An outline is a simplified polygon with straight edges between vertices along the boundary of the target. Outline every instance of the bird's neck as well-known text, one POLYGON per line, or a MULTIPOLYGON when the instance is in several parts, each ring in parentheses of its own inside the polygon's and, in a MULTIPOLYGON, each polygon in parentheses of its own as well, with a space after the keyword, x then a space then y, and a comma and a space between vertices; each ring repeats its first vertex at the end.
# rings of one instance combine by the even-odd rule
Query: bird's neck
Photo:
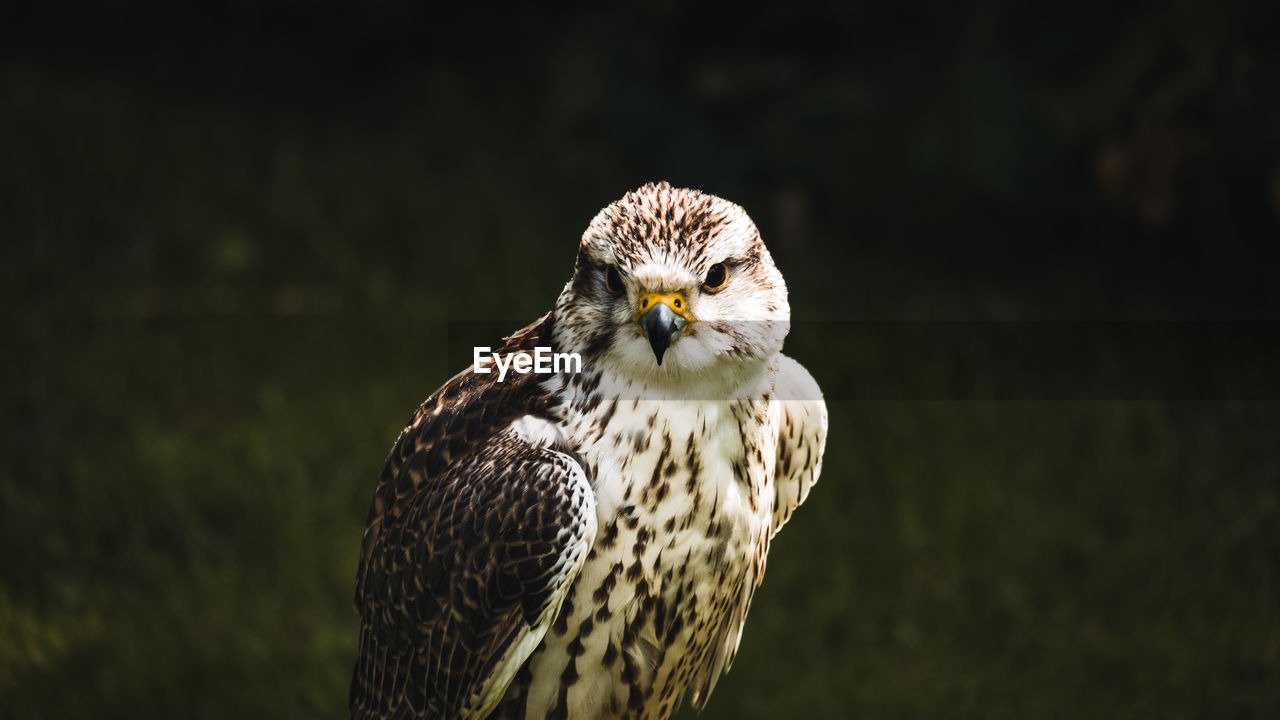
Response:
POLYGON ((757 399, 769 394, 773 388, 776 370, 775 363, 763 361, 737 361, 707 372, 695 373, 671 372, 635 375, 613 368, 606 364, 584 365, 583 373, 562 378, 566 389, 575 395, 590 394, 626 401, 671 401, 733 402, 757 399))

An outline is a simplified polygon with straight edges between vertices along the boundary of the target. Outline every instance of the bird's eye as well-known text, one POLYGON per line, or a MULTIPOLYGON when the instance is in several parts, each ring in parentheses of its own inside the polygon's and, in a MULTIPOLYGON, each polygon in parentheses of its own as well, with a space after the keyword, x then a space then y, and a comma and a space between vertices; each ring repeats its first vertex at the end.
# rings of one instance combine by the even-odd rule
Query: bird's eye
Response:
POLYGON ((710 292, 714 292, 723 288, 727 280, 728 274, 727 269, 724 263, 715 263, 708 271, 703 284, 703 289, 710 292))
POLYGON ((605 275, 605 286, 608 291, 615 295, 620 294, 623 290, 623 282, 620 274, 615 266, 609 265, 605 275))

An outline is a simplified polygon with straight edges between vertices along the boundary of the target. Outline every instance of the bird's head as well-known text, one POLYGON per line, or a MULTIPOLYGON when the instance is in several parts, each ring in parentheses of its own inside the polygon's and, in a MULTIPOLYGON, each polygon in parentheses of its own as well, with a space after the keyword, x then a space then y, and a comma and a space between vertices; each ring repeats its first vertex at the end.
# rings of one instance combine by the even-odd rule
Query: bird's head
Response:
POLYGON ((686 379, 762 364, 780 350, 790 325, 786 286, 751 219, 740 206, 717 197, 660 183, 646 185, 604 208, 591 222, 581 241, 573 277, 557 301, 555 332, 559 350, 580 353, 586 363, 601 362, 625 375, 645 380, 686 379))

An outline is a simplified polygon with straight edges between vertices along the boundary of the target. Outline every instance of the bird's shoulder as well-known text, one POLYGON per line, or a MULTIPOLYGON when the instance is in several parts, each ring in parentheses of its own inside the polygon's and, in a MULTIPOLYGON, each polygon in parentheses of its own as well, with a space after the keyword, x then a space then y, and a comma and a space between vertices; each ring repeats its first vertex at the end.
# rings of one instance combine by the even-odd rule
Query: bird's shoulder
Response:
POLYGON ((773 533, 777 532, 787 521, 796 508, 805 500, 820 475, 828 428, 828 411, 819 385, 809 372, 797 361, 785 355, 779 354, 773 397, 778 406, 778 436, 774 483, 775 497, 773 521, 773 533))
MULTIPOLYGON (((461 463, 519 418, 549 416, 552 399, 535 374, 510 374, 500 383, 494 373, 477 373, 468 368, 449 379, 417 408, 389 452, 378 480, 366 522, 356 594, 358 604, 363 593, 365 569, 376 541, 387 525, 402 515, 414 495, 453 466, 461 463)), ((548 313, 508 337, 496 354, 531 353, 536 347, 552 345, 553 313, 548 313)))

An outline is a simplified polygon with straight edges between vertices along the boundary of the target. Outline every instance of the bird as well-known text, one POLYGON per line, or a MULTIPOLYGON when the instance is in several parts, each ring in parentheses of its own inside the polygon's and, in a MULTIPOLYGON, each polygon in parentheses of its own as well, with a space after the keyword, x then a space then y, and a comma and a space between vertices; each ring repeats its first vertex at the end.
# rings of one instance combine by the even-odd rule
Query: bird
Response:
POLYGON ((580 359, 550 372, 507 373, 503 380, 477 362, 453 377, 419 406, 395 442, 378 478, 361 546, 354 597, 362 623, 349 697, 351 718, 524 719, 669 718, 687 698, 700 711, 734 660, 771 541, 807 496, 820 475, 829 419, 819 385, 802 365, 781 352, 791 324, 787 288, 753 221, 739 205, 710 194, 661 182, 646 184, 600 210, 581 237, 572 275, 549 312, 509 336, 493 354, 495 361, 545 349, 580 359))

